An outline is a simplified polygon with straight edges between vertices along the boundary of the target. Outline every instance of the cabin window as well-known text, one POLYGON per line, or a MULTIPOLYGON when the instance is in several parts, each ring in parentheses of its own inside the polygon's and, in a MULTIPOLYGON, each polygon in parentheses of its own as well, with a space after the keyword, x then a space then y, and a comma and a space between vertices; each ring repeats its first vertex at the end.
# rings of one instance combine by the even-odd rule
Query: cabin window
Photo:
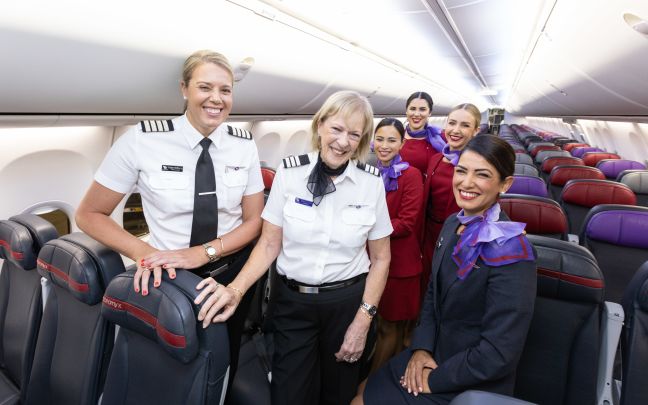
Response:
POLYGON ((137 237, 141 237, 149 233, 148 226, 145 219, 142 206, 141 197, 139 193, 132 193, 127 200, 123 213, 123 226, 126 231, 137 237))
POLYGON ((69 218, 65 212, 59 209, 48 211, 49 212, 40 213, 37 215, 54 225, 57 231, 60 236, 66 235, 70 233, 70 222, 69 218))

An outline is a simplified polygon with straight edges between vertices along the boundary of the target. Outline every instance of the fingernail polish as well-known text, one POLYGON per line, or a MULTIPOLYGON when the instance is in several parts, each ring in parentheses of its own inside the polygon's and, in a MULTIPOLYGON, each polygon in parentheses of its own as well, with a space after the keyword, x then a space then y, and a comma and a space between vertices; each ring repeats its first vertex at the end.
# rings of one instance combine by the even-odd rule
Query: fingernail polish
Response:
POLYGON ((175 274, 174 274, 170 276, 171 279, 175 279, 176 275, 175 277, 175 274))
POLYGON ((154 286, 157 287, 161 284, 158 282, 154 282, 154 286))
POLYGON ((135 287, 135 292, 139 293, 139 288, 137 287, 135 287))
POLYGON ((148 291, 143 291, 142 295, 144 296, 148 295, 148 291))

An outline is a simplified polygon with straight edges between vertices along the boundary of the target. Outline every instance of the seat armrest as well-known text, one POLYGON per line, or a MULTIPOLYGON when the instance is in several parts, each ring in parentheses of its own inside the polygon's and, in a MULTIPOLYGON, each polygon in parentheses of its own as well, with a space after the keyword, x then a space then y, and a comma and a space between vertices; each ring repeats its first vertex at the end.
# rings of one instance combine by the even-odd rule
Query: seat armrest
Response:
POLYGON ((601 321, 601 334, 602 336, 599 357, 599 367, 597 381, 597 405, 609 405, 617 403, 619 401, 613 401, 613 378, 612 376, 615 357, 617 350, 624 319, 624 314, 623 307, 616 303, 605 301, 604 310, 601 321))
POLYGON ((534 405, 534 403, 499 394, 484 391, 470 390, 471 391, 466 391, 454 398, 450 403, 450 405, 534 405))

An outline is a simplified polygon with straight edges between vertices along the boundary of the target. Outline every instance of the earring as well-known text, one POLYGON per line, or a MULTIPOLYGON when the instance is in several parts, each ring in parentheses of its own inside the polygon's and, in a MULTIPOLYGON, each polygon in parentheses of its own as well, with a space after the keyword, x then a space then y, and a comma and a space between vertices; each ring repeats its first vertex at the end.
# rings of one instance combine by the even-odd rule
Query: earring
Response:
POLYGON ((185 96, 182 97, 184 98, 182 99, 187 100, 187 97, 185 96))

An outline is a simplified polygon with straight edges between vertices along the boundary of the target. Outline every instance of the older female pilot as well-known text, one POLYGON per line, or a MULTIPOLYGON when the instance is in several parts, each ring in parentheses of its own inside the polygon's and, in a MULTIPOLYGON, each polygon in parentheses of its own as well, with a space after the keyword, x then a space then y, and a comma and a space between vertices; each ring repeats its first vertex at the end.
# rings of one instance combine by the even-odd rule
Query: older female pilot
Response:
POLYGON ((272 404, 346 404, 353 398, 359 380, 360 365, 357 361, 365 348, 366 337, 387 279, 390 257, 389 239, 392 229, 386 203, 384 187, 377 168, 361 163, 367 153, 373 129, 372 109, 367 99, 354 92, 342 91, 331 95, 313 118, 311 127, 315 151, 304 155, 285 158, 276 175, 270 195, 262 215, 264 221, 261 237, 248 261, 229 289, 219 288, 213 281, 204 280, 197 302, 205 301, 200 316, 205 324, 222 321, 229 317, 238 305, 242 295, 266 270, 276 257, 279 278, 272 304, 275 352, 272 362, 272 404))

